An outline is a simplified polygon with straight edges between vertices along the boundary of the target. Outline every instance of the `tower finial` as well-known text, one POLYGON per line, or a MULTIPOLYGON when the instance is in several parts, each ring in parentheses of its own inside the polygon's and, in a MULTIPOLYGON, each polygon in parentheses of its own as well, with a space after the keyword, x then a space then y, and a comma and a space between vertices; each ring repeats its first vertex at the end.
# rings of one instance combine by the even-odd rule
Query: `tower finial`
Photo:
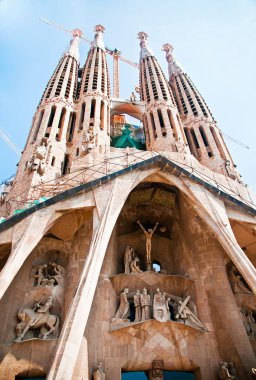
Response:
POLYGON ((171 80, 172 75, 180 73, 183 73, 183 70, 181 66, 176 60, 173 54, 173 51, 174 49, 172 45, 168 43, 165 43, 162 47, 162 51, 165 51, 166 53, 166 59, 169 65, 169 75, 171 80))
POLYGON ((152 50, 149 46, 148 48, 147 40, 148 36, 147 33, 143 32, 139 32, 137 35, 138 37, 136 38, 140 39, 141 42, 140 43, 141 50, 140 59, 141 59, 145 58, 149 56, 153 56, 154 55, 152 50))
POLYGON ((103 34, 105 30, 105 27, 103 25, 99 24, 97 25, 96 25, 94 30, 95 32, 94 41, 92 43, 92 47, 98 47, 105 51, 105 45, 103 39, 103 34))
POLYGON ((80 38, 81 38, 83 34, 81 30, 79 29, 73 29, 72 32, 73 37, 70 42, 70 45, 65 54, 74 57, 77 61, 79 63, 80 56, 79 51, 80 38))

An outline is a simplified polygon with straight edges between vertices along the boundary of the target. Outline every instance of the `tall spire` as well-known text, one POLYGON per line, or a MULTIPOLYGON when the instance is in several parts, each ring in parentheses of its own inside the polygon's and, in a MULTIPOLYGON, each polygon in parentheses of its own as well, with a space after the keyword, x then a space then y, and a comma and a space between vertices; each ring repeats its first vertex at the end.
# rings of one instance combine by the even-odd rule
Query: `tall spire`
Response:
POLYGON ((143 32, 139 32, 137 35, 138 37, 136 38, 140 39, 141 42, 140 43, 141 51, 140 56, 140 60, 144 59, 145 58, 150 56, 154 56, 152 49, 148 46, 147 40, 148 36, 147 33, 143 32))
POLYGON ((95 34, 94 39, 92 43, 92 48, 95 47, 97 47, 105 51, 105 44, 103 38, 103 34, 105 30, 105 27, 102 25, 99 24, 95 26, 95 34))
POLYGON ((110 84, 103 34, 106 28, 101 25, 95 25, 95 35, 82 72, 77 110, 76 128, 74 129, 73 146, 70 151, 71 160, 87 154, 94 150, 94 152, 103 152, 107 150, 110 144, 110 107, 109 103, 110 89, 110 84))
POLYGON ((166 59, 169 64, 168 66, 169 74, 170 79, 171 79, 173 75, 178 74, 184 72, 183 68, 181 66, 177 61, 172 53, 173 51, 173 47, 171 44, 167 43, 163 45, 162 50, 166 52, 166 59))
POLYGON ((70 56, 76 59, 77 62, 79 63, 80 58, 79 51, 80 38, 81 38, 83 33, 82 32, 80 29, 75 29, 72 31, 73 37, 70 42, 70 45, 65 54, 66 56, 70 56))
POLYGON ((238 176, 235 169, 234 164, 218 127, 204 99, 199 92, 188 75, 185 72, 181 65, 178 63, 173 54, 173 47, 168 43, 163 45, 162 50, 166 52, 166 59, 168 63, 169 78, 169 82, 173 91, 180 114, 183 119, 184 131, 186 135, 191 153, 197 158, 200 163, 222 174, 230 176, 232 178, 237 178, 238 176))
POLYGON ((147 38, 148 36, 144 31, 137 34, 140 41, 141 52, 140 57, 140 92, 141 100, 146 102, 146 111, 143 118, 146 136, 147 149, 153 149, 157 151, 176 152, 185 147, 186 139, 181 122, 170 87, 157 60, 154 56, 152 51, 147 44, 147 38))

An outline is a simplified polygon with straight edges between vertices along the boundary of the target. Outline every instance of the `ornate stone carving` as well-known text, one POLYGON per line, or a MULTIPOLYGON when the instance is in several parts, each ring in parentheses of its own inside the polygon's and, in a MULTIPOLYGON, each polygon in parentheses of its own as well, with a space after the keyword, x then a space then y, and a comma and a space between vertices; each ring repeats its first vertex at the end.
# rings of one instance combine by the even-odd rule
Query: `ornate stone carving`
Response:
POLYGON ((137 263, 139 262, 139 258, 137 257, 136 257, 131 261, 130 265, 130 269, 131 273, 143 273, 143 271, 142 271, 137 263))
POLYGON ((141 297, 140 290, 137 290, 134 296, 134 300, 135 314, 135 318, 134 322, 138 322, 141 321, 141 311, 142 313, 141 306, 141 297))
POLYGON ((235 266, 233 266, 230 271, 229 273, 229 277, 231 286, 232 289, 235 294, 252 294, 252 292, 245 284, 243 280, 243 278, 238 271, 237 271, 235 266))
POLYGON ((147 266, 147 270, 151 270, 151 242, 153 235, 159 224, 158 221, 155 225, 153 229, 149 229, 146 231, 144 227, 139 220, 137 222, 140 227, 144 233, 146 238, 146 254, 147 266))
POLYGON ((152 363, 152 378, 161 380, 163 379, 164 361, 162 360, 154 360, 152 363))
POLYGON ((165 322, 169 320, 170 320, 170 316, 169 307, 167 309, 167 305, 165 296, 166 295, 161 293, 159 288, 157 288, 156 291, 155 295, 154 293, 153 306, 153 315, 155 319, 159 322, 165 322))
POLYGON ((42 300, 45 296, 43 296, 40 301, 36 303, 33 309, 26 307, 20 309, 18 313, 18 318, 21 322, 16 325, 16 329, 17 337, 15 342, 21 342, 27 332, 31 329, 36 329, 40 328, 40 330, 38 338, 46 339, 55 331, 59 324, 59 319, 57 315, 50 314, 49 310, 53 304, 53 297, 48 297, 43 305, 41 304, 42 300))
POLYGON ((190 309, 188 306, 188 303, 190 299, 190 296, 187 296, 185 300, 183 301, 180 299, 176 299, 176 300, 173 307, 174 307, 175 319, 179 322, 181 322, 189 326, 199 329, 203 331, 207 331, 204 325, 199 319, 190 309))
POLYGON ((128 315, 129 317, 130 307, 127 297, 128 292, 129 294, 129 289, 127 288, 126 287, 120 295, 120 302, 119 307, 114 317, 113 319, 112 317, 112 322, 121 322, 126 321, 124 322, 129 322, 129 319, 127 319, 128 315))
POLYGON ((103 362, 101 360, 98 364, 98 366, 96 370, 94 371, 93 376, 93 380, 105 380, 105 375, 103 366, 103 362))
POLYGON ((82 155, 84 155, 91 152, 95 147, 96 145, 97 135, 94 131, 94 130, 93 126, 90 126, 87 132, 84 133, 82 143, 82 155))
POLYGON ((41 175, 43 175, 45 171, 45 160, 47 152, 47 138, 43 138, 41 143, 42 144, 36 147, 31 160, 28 164, 28 168, 32 171, 36 171, 41 175))
POLYGON ((150 296, 147 292, 147 290, 148 289, 144 288, 140 297, 141 305, 141 321, 144 321, 150 319, 150 309, 151 303, 150 296))
POLYGON ((256 321, 253 314, 254 314, 254 311, 248 308, 244 307, 240 310, 242 316, 243 322, 248 336, 253 339, 256 339, 256 321))
POLYGON ((229 363, 225 361, 221 361, 219 364, 220 367, 218 371, 218 378, 221 380, 226 380, 230 379, 239 380, 238 376, 237 375, 236 370, 234 366, 233 362, 229 362, 229 363))
POLYGON ((46 264, 40 265, 38 266, 33 269, 33 276, 35 280, 35 286, 58 286, 56 285, 62 286, 64 285, 65 271, 65 269, 60 265, 56 263, 52 262, 48 263, 50 264, 46 264))
POLYGON ((133 248, 132 248, 129 246, 127 246, 124 253, 124 263, 125 273, 129 274, 131 272, 130 267, 130 265, 132 261, 134 258, 134 252, 133 248))

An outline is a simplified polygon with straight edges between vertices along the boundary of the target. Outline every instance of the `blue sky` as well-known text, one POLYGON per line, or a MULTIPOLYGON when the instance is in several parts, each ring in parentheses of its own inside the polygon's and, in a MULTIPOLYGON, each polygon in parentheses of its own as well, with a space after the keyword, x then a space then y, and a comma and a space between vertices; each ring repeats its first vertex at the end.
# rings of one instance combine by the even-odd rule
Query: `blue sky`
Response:
MULTIPOLYGON (((44 89, 60 57, 68 45, 70 39, 69 35, 40 22, 38 17, 44 17, 71 29, 77 27, 81 28, 86 36, 92 40, 94 26, 99 23, 106 27, 105 40, 107 46, 120 49, 125 57, 138 63, 139 51, 139 43, 136 37, 139 31, 146 31, 149 36, 149 43, 153 50, 163 69, 167 74, 167 64, 161 48, 163 43, 169 42, 175 47, 175 54, 207 102, 223 132, 251 147, 249 151, 226 139, 227 144, 245 182, 256 190, 255 159, 256 152, 255 99, 256 77, 255 73, 256 51, 256 0, 136 0, 123 1, 113 0, 0 0, 0 45, 1 49, 0 72, 0 128, 4 128, 12 139, 22 148, 25 144, 33 116, 44 89)), ((12 150, 0 138, 0 182, 15 172, 18 158, 12 150)), ((121 96, 128 98, 138 82, 138 70, 120 62, 121 96)), ((81 63, 83 66, 88 50, 88 45, 82 44, 81 49, 81 63)))

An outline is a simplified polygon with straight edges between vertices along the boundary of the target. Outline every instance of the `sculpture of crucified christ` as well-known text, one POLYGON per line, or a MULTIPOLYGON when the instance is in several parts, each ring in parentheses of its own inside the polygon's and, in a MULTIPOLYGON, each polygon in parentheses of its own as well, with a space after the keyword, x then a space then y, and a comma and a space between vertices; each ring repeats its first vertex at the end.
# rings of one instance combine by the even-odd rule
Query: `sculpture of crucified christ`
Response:
POLYGON ((137 222, 144 233, 146 237, 146 252, 147 264, 151 264, 151 243, 152 237, 159 224, 158 221, 155 225, 153 229, 148 229, 147 232, 139 220, 137 222))

